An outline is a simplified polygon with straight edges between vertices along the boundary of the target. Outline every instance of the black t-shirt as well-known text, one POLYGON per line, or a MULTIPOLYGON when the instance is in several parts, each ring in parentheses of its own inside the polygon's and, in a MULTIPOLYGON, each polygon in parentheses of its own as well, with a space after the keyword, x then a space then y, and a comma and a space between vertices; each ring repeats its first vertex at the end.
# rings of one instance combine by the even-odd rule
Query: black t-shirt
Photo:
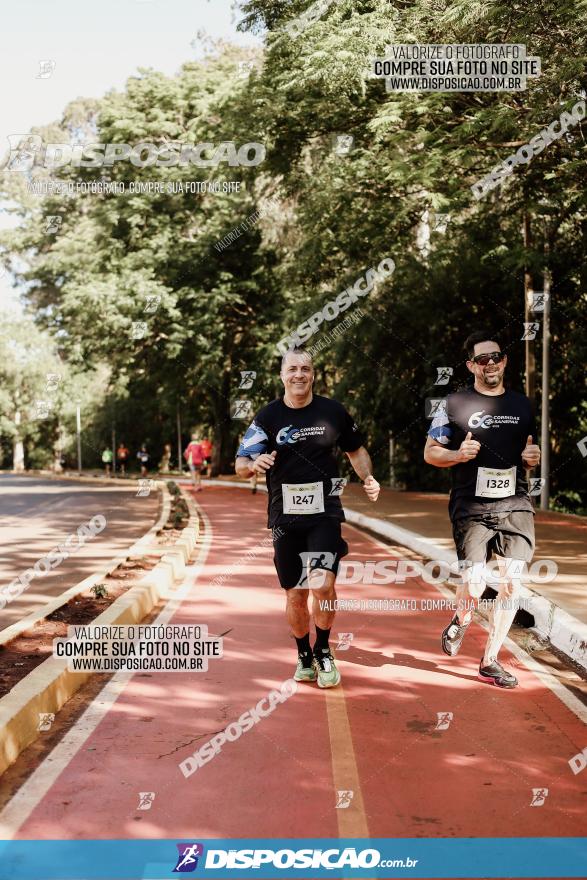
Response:
POLYGON ((342 521, 344 516, 340 499, 340 478, 334 451, 336 446, 345 452, 354 452, 364 443, 361 433, 346 409, 338 401, 315 394, 311 402, 303 408, 290 408, 280 397, 260 410, 247 430, 236 455, 255 459, 259 454, 277 451, 276 461, 266 474, 268 493, 268 526, 285 525, 306 525, 320 517, 331 516, 342 521), (284 512, 284 498, 287 506, 312 512, 296 513, 284 512), (295 487, 300 485, 316 487, 297 491, 295 487), (324 510, 314 512, 320 505, 324 510))
MULTIPOLYGON (((470 461, 457 464, 451 468, 453 484, 449 502, 449 513, 452 521, 489 512, 498 513, 516 510, 533 512, 534 508, 529 494, 525 468, 520 457, 530 434, 536 443, 536 425, 530 401, 525 395, 509 389, 500 395, 486 395, 470 387, 447 396, 445 409, 433 419, 428 435, 451 450, 457 450, 468 433, 482 445, 477 457, 470 461), (480 468, 502 471, 516 466, 515 494, 500 499, 476 496, 480 468)), ((491 491, 498 492, 504 481, 494 474, 488 476, 490 486, 498 486, 491 491)))

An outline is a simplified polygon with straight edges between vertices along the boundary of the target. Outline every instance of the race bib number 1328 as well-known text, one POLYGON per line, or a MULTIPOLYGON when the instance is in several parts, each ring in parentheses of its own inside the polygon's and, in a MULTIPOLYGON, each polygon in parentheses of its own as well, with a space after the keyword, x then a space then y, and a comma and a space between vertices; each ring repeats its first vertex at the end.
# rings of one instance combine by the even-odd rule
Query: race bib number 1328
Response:
POLYGON ((475 494, 477 497, 494 498, 503 498, 515 495, 516 489, 516 466, 510 468, 501 470, 482 467, 478 468, 475 494))

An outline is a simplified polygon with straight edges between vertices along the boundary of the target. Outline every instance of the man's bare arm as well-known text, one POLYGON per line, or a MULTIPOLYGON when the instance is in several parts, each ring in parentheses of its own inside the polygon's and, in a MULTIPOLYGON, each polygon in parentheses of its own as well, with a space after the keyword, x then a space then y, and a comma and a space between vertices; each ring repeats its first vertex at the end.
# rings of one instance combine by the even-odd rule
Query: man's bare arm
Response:
POLYGON ((356 450, 352 452, 345 452, 353 468, 359 477, 363 481, 372 475, 372 463, 368 452, 365 447, 361 446, 356 450))
POLYGON ((474 459, 477 455, 480 448, 480 443, 472 439, 472 435, 470 431, 458 450, 450 450, 445 447, 432 438, 428 436, 424 451, 424 459, 427 463, 440 468, 451 467, 457 464, 474 459))
POLYGON ((277 451, 270 453, 264 453, 260 455, 254 460, 246 456, 237 456, 235 463, 235 471, 240 477, 249 478, 254 474, 263 475, 275 462, 277 451))
POLYGON ((238 476, 245 478, 251 477, 255 472, 252 466, 253 464, 253 460, 245 456, 238 456, 235 461, 235 471, 238 476))
POLYGON ((353 468, 359 477, 363 482, 363 487, 369 499, 374 502, 377 500, 380 490, 380 485, 375 479, 372 474, 372 463, 369 455, 365 447, 361 447, 353 452, 345 452, 353 468))

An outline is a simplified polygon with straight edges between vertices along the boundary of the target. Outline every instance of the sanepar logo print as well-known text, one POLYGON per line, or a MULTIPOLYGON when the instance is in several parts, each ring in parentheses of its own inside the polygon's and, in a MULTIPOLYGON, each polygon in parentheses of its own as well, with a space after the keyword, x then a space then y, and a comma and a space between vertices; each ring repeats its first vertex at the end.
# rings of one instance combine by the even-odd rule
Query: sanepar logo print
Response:
POLYGON ((197 869, 199 858, 204 854, 204 848, 202 844, 198 843, 181 843, 176 844, 179 855, 175 866, 172 872, 183 873, 193 872, 197 869))
POLYGON ((313 436, 323 436, 327 427, 323 425, 299 427, 288 425, 282 428, 277 432, 276 439, 277 445, 293 444, 313 436))
POLYGON ((480 428, 484 429, 501 427, 505 425, 517 425, 521 419, 518 415, 502 414, 485 414, 485 409, 472 413, 468 421, 468 426, 471 430, 480 428))
POLYGON ((280 429, 276 437, 276 443, 279 445, 283 445, 287 443, 292 444, 298 441, 299 437, 299 429, 290 425, 280 429))
POLYGON ((491 415, 483 415, 484 411, 482 410, 472 414, 468 422, 468 428, 486 428, 490 427, 493 423, 493 419, 491 415))

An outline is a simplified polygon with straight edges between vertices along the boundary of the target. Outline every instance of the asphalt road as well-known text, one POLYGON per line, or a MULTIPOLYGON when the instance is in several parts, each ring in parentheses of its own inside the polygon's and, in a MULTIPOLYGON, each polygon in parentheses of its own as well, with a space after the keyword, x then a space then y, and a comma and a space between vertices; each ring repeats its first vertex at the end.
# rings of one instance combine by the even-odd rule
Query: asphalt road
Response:
POLYGON ((50 598, 58 595, 89 575, 143 535, 156 520, 158 512, 158 491, 144 497, 137 497, 137 482, 121 482, 120 486, 78 483, 71 481, 19 476, 5 473, 0 475, 0 589, 8 584, 92 518, 100 513, 106 520, 106 527, 46 574, 34 578, 22 594, 0 610, 0 631, 18 620, 23 616, 39 608, 50 598))

